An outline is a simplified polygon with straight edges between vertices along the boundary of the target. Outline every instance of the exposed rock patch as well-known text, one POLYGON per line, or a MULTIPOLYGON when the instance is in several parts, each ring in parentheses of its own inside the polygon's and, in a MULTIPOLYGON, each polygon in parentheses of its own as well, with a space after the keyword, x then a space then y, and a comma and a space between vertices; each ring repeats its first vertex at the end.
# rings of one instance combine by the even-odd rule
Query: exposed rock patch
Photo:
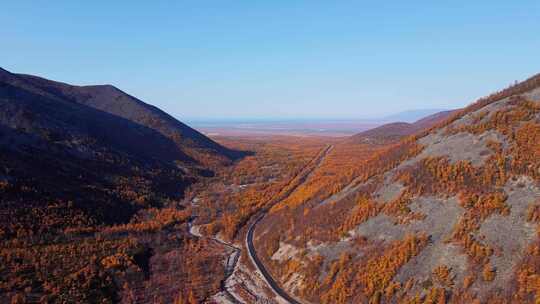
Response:
POLYGON ((402 192, 405 188, 401 183, 397 182, 395 182, 385 187, 380 190, 375 194, 375 198, 380 202, 382 203, 386 203, 394 200, 397 199, 402 192))
POLYGON ((337 202, 346 197, 354 193, 358 190, 363 186, 366 184, 364 183, 359 183, 358 185, 358 178, 356 178, 350 183, 346 186, 340 191, 332 195, 326 199, 321 202, 318 206, 322 206, 330 203, 337 202))
POLYGON ((417 158, 422 159, 426 157, 448 157, 452 164, 464 160, 471 162, 473 166, 480 167, 491 156, 492 150, 488 148, 487 144, 490 140, 503 143, 506 143, 505 138, 497 132, 490 130, 480 135, 476 135, 465 132, 458 133, 450 136, 445 136, 440 133, 435 133, 420 139, 420 143, 426 147, 417 158))
POLYGON ((382 186, 373 194, 373 198, 377 200, 380 203, 386 203, 396 199, 402 192, 405 188, 401 183, 392 181, 394 170, 387 172, 384 176, 384 181, 382 186))
POLYGON ((280 242, 280 246, 278 250, 272 255, 271 259, 277 261, 284 262, 293 258, 300 252, 300 249, 299 249, 292 245, 282 242, 280 242))
POLYGON ((484 237, 484 242, 500 252, 498 254, 494 254, 491 259, 491 264, 496 268, 496 275, 494 281, 489 283, 479 282, 472 287, 484 293, 494 289, 505 289, 512 280, 514 275, 515 267, 522 258, 527 245, 534 240, 536 233, 536 225, 532 223, 527 222, 526 217, 527 208, 532 203, 540 199, 540 190, 529 177, 522 176, 514 181, 510 181, 505 185, 504 189, 508 196, 506 203, 511 207, 510 215, 506 216, 495 214, 486 219, 478 232, 478 235, 484 237))
POLYGON ((384 214, 380 214, 370 218, 366 221, 362 223, 348 233, 353 237, 362 236, 367 238, 370 240, 377 240, 389 242, 390 241, 401 239, 405 236, 406 230, 404 226, 395 224, 395 219, 394 218, 384 214))
MULTIPOLYGON (((402 267, 394 279, 403 284, 411 278, 415 279, 420 284, 429 280, 432 276, 433 269, 439 266, 444 265, 450 268, 452 277, 456 285, 458 285, 462 282, 468 266, 467 256, 462 252, 462 248, 457 245, 449 243, 445 243, 441 241, 430 243, 418 256, 416 256, 411 261, 402 267)), ((412 294, 416 293, 420 289, 420 285, 417 284, 415 288, 412 290, 412 294)))
POLYGON ((457 198, 452 198, 447 200, 428 197, 422 197, 414 200, 410 207, 412 211, 421 213, 427 216, 423 220, 414 222, 409 225, 408 230, 415 233, 425 233, 430 235, 430 244, 418 255, 401 268, 395 278, 398 281, 403 283, 411 277, 419 281, 429 279, 434 268, 441 265, 445 265, 451 268, 457 280, 461 280, 467 267, 467 259, 458 246, 451 244, 445 243, 445 238, 450 235, 454 227, 462 215, 464 211, 457 203, 457 198))
POLYGON ((439 241, 445 235, 451 232, 458 219, 463 213, 463 209, 457 204, 457 200, 453 198, 447 200, 430 197, 421 197, 413 200, 410 206, 411 211, 426 215, 424 219, 414 221, 407 225, 395 224, 395 218, 384 214, 380 214, 371 218, 359 225, 349 233, 352 237, 359 236, 363 236, 369 239, 387 241, 391 241, 401 239, 408 233, 425 233, 431 236, 431 240, 435 242, 439 241))
POLYGON ((532 100, 537 104, 540 104, 540 88, 538 88, 533 90, 532 90, 524 94, 523 95, 523 96, 532 100))

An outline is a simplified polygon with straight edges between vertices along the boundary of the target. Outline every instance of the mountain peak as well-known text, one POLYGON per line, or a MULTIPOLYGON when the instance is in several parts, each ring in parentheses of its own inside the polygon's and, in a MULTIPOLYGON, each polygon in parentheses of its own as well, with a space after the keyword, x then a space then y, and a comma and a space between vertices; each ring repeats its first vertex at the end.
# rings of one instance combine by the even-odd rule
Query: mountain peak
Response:
POLYGON ((221 146, 197 131, 182 123, 173 117, 154 106, 148 104, 126 93, 110 84, 98 85, 79 86, 53 81, 37 76, 21 74, 10 74, 32 87, 42 91, 47 95, 77 103, 114 115, 118 116, 154 130, 175 142, 179 150, 198 162, 204 162, 212 166, 230 162, 241 154, 221 146))

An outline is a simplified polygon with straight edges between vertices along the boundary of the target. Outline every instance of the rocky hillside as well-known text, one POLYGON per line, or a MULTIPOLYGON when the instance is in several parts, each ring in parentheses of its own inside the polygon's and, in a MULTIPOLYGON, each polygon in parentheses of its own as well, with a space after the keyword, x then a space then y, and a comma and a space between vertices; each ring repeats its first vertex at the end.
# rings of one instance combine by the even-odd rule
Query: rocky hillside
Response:
POLYGON ((540 301, 540 241, 538 234, 540 219, 540 74, 521 83, 482 99, 421 134, 406 139, 377 154, 363 165, 362 173, 350 183, 334 187, 326 195, 303 198, 298 205, 286 200, 273 208, 256 232, 259 236, 256 245, 273 275, 286 290, 309 303, 498 303, 520 302, 535 303, 540 301))

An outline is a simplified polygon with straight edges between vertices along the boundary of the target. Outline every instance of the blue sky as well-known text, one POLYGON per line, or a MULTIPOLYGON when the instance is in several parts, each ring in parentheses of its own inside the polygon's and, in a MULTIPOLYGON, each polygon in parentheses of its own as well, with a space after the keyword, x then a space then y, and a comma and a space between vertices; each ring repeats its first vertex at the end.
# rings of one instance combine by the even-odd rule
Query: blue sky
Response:
POLYGON ((382 4, 371 1, 198 1, 152 1, 41 1, 3 1, 0 13, 0 66, 14 72, 28 73, 74 84, 93 84, 110 83, 181 118, 361 118, 378 116, 410 109, 460 107, 483 95, 540 71, 540 1, 450 1, 445 5, 437 1, 386 1, 382 4))

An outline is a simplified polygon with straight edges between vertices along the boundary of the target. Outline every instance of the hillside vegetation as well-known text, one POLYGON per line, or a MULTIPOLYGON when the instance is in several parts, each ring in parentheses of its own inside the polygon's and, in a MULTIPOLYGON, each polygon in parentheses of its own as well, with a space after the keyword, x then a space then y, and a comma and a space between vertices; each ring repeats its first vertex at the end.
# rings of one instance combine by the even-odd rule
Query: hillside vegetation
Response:
POLYGON ((210 139, 161 111, 111 86, 74 86, 27 75, 12 74, 0 68, 0 303, 230 303, 233 297, 252 302, 277 303, 276 296, 254 268, 245 246, 248 227, 259 259, 281 289, 306 303, 536 303, 540 301, 540 75, 484 98, 461 110, 439 113, 413 123, 392 123, 345 139, 275 136, 210 139))
POLYGON ((16 75, 0 68, 0 302, 83 302, 108 303, 131 300, 137 302, 160 299, 171 301, 180 294, 196 300, 218 291, 221 276, 209 272, 221 268, 221 249, 214 244, 187 235, 187 224, 192 215, 189 207, 182 203, 187 188, 237 158, 241 154, 223 147, 156 108, 142 102, 111 86, 73 86, 26 75, 16 75), (151 293, 144 290, 153 286, 151 293))
MULTIPOLYGON (((331 173, 323 165, 306 182, 311 190, 301 187, 287 199, 275 206, 256 231, 259 235, 256 245, 273 274, 289 292, 313 303, 457 303, 472 302, 499 303, 540 301, 540 248, 538 229, 540 202, 540 74, 523 82, 480 100, 429 129, 395 143, 383 146, 355 164, 355 168, 347 179, 331 173)), ((329 157, 328 162, 339 163, 329 157)))

